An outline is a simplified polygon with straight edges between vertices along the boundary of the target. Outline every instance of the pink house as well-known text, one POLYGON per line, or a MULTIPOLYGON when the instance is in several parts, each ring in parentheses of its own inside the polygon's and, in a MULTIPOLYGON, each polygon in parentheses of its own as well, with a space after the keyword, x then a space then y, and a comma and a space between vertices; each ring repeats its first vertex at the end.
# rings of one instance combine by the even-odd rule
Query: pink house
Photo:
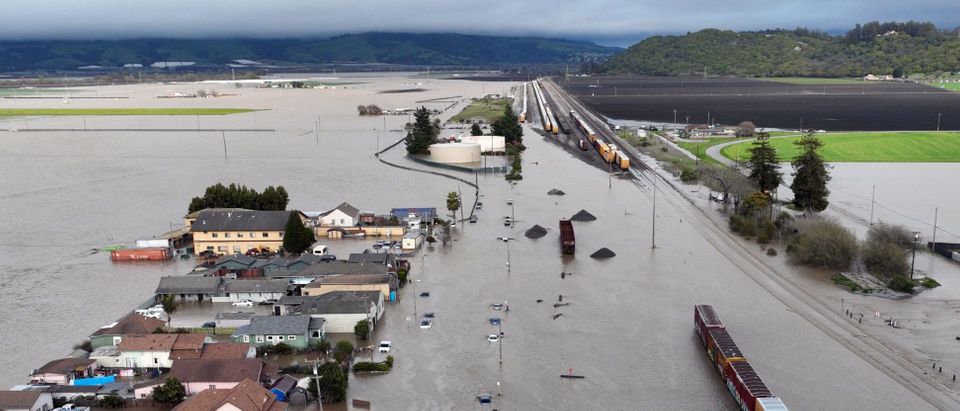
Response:
POLYGON ((93 376, 98 368, 97 362, 93 360, 78 358, 72 358, 68 357, 52 361, 33 371, 31 375, 31 384, 47 384, 70 385, 74 379, 81 378, 85 378, 93 376))
POLYGON ((136 398, 145 398, 151 394, 154 386, 161 385, 168 378, 177 378, 185 388, 186 395, 193 395, 208 389, 232 389, 245 379, 256 381, 266 381, 269 377, 266 372, 264 362, 260 359, 243 358, 245 359, 183 359, 175 360, 169 374, 151 384, 138 385, 135 389, 136 398))

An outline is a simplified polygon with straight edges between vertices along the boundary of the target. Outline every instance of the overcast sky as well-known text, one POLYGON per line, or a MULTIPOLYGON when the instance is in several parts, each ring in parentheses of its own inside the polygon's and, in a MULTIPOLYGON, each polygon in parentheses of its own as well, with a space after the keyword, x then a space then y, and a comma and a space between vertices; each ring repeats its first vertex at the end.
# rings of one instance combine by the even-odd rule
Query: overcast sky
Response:
POLYGON ((671 34, 697 30, 708 27, 741 30, 804 26, 834 32, 846 31, 857 22, 899 20, 932 21, 940 26, 952 28, 960 25, 960 0, 641 0, 497 0, 475 1, 440 0, 103 0, 1 0, 0 39, 56 38, 61 39, 105 39, 151 37, 195 38, 200 37, 316 37, 368 31, 446 32, 506 35, 532 35, 591 40, 608 45, 628 45, 651 34, 671 34))

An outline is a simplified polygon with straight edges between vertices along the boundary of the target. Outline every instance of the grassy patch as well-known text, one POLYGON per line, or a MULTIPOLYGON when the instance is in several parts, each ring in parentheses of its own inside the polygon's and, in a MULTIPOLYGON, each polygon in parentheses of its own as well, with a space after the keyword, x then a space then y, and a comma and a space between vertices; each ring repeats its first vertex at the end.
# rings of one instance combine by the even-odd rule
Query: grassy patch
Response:
POLYGON ((960 91, 960 83, 931 83, 932 86, 945 89, 947 90, 956 91, 960 91))
POLYGON ((466 107, 459 113, 451 118, 449 122, 457 122, 470 121, 476 119, 481 119, 487 123, 492 123, 502 116, 506 105, 510 103, 508 99, 499 99, 485 98, 474 101, 466 107))
POLYGON ((926 277, 916 282, 920 285, 926 288, 930 289, 935 288, 940 286, 941 284, 932 278, 926 277))
POLYGON ((220 108, 93 108, 89 109, 79 108, 61 108, 53 109, 31 108, 21 109, 5 108, 0 110, 0 117, 5 116, 110 116, 137 115, 167 116, 178 115, 224 115, 250 112, 256 110, 252 109, 220 108))
MULTIPOLYGON (((960 162, 960 133, 954 132, 851 132, 849 133, 830 133, 818 135, 824 143, 821 153, 827 162, 960 162)), ((797 138, 775 138, 770 140, 782 160, 788 161, 800 151, 792 144, 797 138)), ((750 142, 728 146, 721 150, 721 154, 730 159, 736 159, 739 150, 741 160, 748 160, 749 154, 750 142)))
POLYGON ((787 84, 800 85, 832 85, 855 84, 860 84, 865 82, 861 79, 845 78, 818 78, 796 77, 782 77, 780 78, 762 78, 761 80, 787 84))
POLYGON ((859 290, 862 288, 858 284, 851 280, 847 277, 841 274, 835 274, 831 279, 834 284, 840 286, 844 287, 854 292, 859 290))
POLYGON ((675 142, 678 146, 693 154, 701 160, 713 163, 718 164, 720 163, 705 153, 709 147, 737 140, 740 140, 737 138, 712 138, 703 142, 675 142))

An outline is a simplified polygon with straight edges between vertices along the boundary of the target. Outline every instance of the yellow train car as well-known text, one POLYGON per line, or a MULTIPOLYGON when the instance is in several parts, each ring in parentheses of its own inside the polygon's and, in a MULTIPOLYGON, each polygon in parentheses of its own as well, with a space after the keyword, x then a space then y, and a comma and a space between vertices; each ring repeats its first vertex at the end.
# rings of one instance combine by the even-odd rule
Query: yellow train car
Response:
POLYGON ((625 171, 630 168, 630 161, 628 157, 623 153, 618 151, 616 154, 615 162, 619 167, 620 169, 625 171))
POLYGON ((607 155, 610 151, 608 146, 603 142, 598 140, 595 144, 598 152, 602 158, 606 159, 607 155))

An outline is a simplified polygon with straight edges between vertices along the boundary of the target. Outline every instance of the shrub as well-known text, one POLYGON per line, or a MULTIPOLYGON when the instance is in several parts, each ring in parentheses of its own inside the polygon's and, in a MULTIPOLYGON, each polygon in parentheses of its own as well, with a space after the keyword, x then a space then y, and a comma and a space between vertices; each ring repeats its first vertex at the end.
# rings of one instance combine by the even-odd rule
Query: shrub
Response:
POLYGON ((851 280, 847 277, 841 274, 835 274, 831 279, 834 284, 845 287, 854 292, 860 290, 860 286, 856 283, 851 280))
POLYGON ((940 283, 933 279, 928 277, 926 277, 918 281, 919 285, 929 289, 935 288, 941 285, 940 283))
POLYGON ((913 281, 902 275, 896 275, 888 282, 888 287, 893 290, 904 292, 912 294, 914 286, 915 285, 913 281))
MULTIPOLYGON (((385 364, 392 369, 393 361, 394 363, 394 358, 392 355, 388 355, 386 359, 385 364)), ((933 288, 931 287, 930 287, 928 288, 933 288)), ((937 285, 939 285, 938 283, 937 285)))
POLYGON ((185 390, 183 386, 177 378, 167 378, 164 384, 154 387, 152 393, 153 400, 160 403, 169 404, 177 404, 183 401, 185 394, 185 390))
POLYGON ((687 183, 695 181, 698 179, 697 172, 694 168, 686 166, 682 168, 680 175, 681 182, 687 183))
POLYGON ((801 232, 792 245, 792 258, 795 263, 830 269, 843 270, 849 268, 857 253, 858 245, 855 235, 835 221, 818 218, 804 222, 801 232))
POLYGON ((397 271, 399 286, 402 287, 406 284, 409 271, 408 269, 404 268, 399 268, 397 271))
POLYGON ((352 356, 353 351, 354 347, 352 343, 345 340, 341 340, 336 343, 334 350, 334 357, 337 361, 339 363, 352 356))
POLYGON ((322 364, 319 368, 320 379, 311 377, 308 390, 312 395, 317 396, 318 390, 324 403, 333 403, 340 402, 345 400, 348 386, 348 378, 339 364, 329 362, 322 364))
POLYGON ((912 249, 914 246, 914 237, 904 226, 892 225, 880 222, 870 227, 867 234, 867 241, 881 243, 891 243, 903 249, 912 249))
POLYGON ((890 277, 906 274, 909 270, 905 250, 895 243, 883 241, 879 241, 871 239, 865 242, 862 247, 861 256, 863 262, 869 272, 874 275, 883 278, 892 278, 890 277))
POLYGON ((355 372, 385 372, 390 371, 391 367, 383 362, 356 362, 351 369, 355 372))
POLYGON ((289 345, 285 343, 281 342, 273 346, 271 351, 275 354, 282 355, 288 355, 293 353, 293 348, 289 345))
POLYGON ((98 401, 99 406, 103 408, 123 408, 125 404, 123 399, 117 395, 109 395, 102 398, 98 401))
POLYGON ((762 218, 756 225, 756 232, 757 242, 761 244, 767 244, 772 239, 776 233, 777 228, 775 224, 766 218, 762 218))
POLYGON ((354 329, 354 333, 359 340, 366 340, 368 337, 371 329, 369 320, 363 319, 365 320, 359 320, 355 325, 354 329))
POLYGON ((769 256, 777 256, 778 254, 775 248, 769 248, 766 250, 766 254, 769 256))
POLYGON ((754 219, 750 217, 735 214, 730 216, 729 223, 731 230, 745 236, 752 236, 756 234, 756 227, 754 219))
POLYGON ((93 350, 92 345, 90 340, 84 340, 79 343, 77 343, 73 345, 73 349, 75 350, 79 349, 88 352, 92 352, 93 350))

